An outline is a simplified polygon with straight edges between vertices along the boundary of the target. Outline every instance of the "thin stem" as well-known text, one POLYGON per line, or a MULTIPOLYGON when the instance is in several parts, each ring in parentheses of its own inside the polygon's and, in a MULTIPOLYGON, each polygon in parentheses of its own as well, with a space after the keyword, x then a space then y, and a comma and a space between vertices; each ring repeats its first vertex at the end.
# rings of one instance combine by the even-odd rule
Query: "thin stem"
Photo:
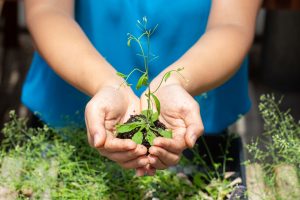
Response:
POLYGON ((214 165, 215 163, 208 147, 203 137, 200 137, 203 143, 206 150, 211 163, 212 163, 214 169, 218 177, 218 179, 219 177, 220 179, 219 174, 217 170, 214 165))
POLYGON ((125 85, 123 84, 127 82, 127 81, 134 72, 137 71, 144 74, 145 72, 141 70, 138 68, 134 68, 126 77, 126 78, 120 86, 125 85))
POLYGON ((185 81, 185 78, 176 70, 172 70, 170 71, 165 74, 164 75, 160 82, 158 86, 154 91, 154 92, 151 93, 156 93, 162 84, 167 74, 170 73, 175 72, 180 75, 180 77, 184 79, 185 81))
POLYGON ((223 152, 224 156, 223 161, 223 176, 225 176, 226 168, 227 154, 229 146, 229 144, 231 140, 230 136, 229 135, 228 138, 226 138, 226 141, 225 152, 223 152))
POLYGON ((138 44, 142 54, 142 56, 144 60, 145 71, 148 72, 146 68, 147 64, 146 56, 145 55, 144 50, 141 44, 140 39, 136 38, 135 36, 131 35, 131 36, 137 43, 138 44))
MULTIPOLYGON (((149 79, 148 79, 147 83, 148 89, 148 91, 147 104, 148 102, 147 109, 148 107, 147 112, 147 118, 149 121, 150 116, 151 98, 150 94, 151 96, 151 91, 149 85, 149 79)), ((150 47, 150 36, 148 32, 146 30, 147 36, 147 55, 146 62, 147 60, 145 67, 147 75, 148 78, 148 67, 150 66, 148 66, 150 47)))

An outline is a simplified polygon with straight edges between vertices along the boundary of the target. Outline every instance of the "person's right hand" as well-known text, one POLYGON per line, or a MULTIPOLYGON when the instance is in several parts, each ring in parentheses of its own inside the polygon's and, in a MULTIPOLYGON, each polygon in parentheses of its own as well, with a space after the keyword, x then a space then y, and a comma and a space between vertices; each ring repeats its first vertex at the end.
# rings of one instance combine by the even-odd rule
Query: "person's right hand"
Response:
POLYGON ((125 122, 129 119, 130 115, 139 114, 140 110, 140 101, 129 87, 125 87, 115 88, 111 86, 105 86, 99 91, 94 96, 87 104, 85 112, 85 118, 87 129, 89 142, 91 146, 99 150, 100 154, 116 162, 125 169, 134 169, 143 167, 149 164, 149 161, 146 155, 147 151, 146 147, 142 145, 138 145, 130 139, 119 139, 115 137, 113 133, 115 129, 116 124, 125 122))

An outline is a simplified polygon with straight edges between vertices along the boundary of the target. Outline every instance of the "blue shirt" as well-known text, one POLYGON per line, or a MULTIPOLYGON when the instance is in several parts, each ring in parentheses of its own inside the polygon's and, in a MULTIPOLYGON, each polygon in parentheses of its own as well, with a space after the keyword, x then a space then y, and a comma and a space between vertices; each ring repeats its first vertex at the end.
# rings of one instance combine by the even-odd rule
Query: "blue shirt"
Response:
MULTIPOLYGON (((191 0, 187 1, 179 0, 174 0, 170 1, 164 0, 76 0, 75 16, 76 20, 95 47, 117 71, 127 74, 133 69, 133 66, 143 66, 143 62, 141 58, 136 55, 137 51, 137 47, 128 48, 127 43, 127 33, 129 32, 135 35, 139 35, 140 33, 136 26, 137 19, 142 19, 145 15, 148 19, 148 27, 154 27, 157 23, 159 25, 157 30, 151 39, 151 51, 157 55, 159 55, 159 59, 151 63, 149 74, 150 78, 154 78, 160 72, 179 58, 204 34, 210 11, 211 4, 211 0, 191 0)), ((73 125, 80 126, 84 126, 84 110, 86 103, 91 99, 64 81, 51 69, 40 55, 36 52, 33 58, 32 64, 23 88, 22 101, 32 111, 38 113, 41 119, 52 127, 63 127, 73 125)), ((249 110, 250 104, 248 93, 247 64, 246 59, 240 69, 231 79, 221 86, 206 93, 195 97, 195 99, 199 102, 201 110, 201 115, 206 133, 215 133, 224 130, 240 116, 249 110)), ((136 83, 138 79, 139 74, 135 73, 132 77, 129 82, 136 83)), ((134 92, 139 96, 142 91, 136 91, 133 86, 134 92)))

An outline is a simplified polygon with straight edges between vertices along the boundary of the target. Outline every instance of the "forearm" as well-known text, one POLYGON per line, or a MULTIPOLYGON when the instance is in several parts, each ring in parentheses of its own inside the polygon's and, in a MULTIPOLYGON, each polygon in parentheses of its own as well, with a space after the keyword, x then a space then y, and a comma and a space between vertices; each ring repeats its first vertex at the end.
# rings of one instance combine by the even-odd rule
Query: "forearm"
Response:
POLYGON ((92 96, 102 87, 106 84, 118 84, 122 81, 115 75, 115 70, 110 65, 97 51, 92 45, 79 26, 69 14, 51 7, 44 6, 36 9, 26 14, 29 29, 39 52, 56 73, 72 85, 87 94, 92 96))
POLYGON ((244 31, 240 27, 233 25, 228 25, 209 29, 197 43, 178 60, 165 70, 162 74, 169 70, 176 69, 179 67, 184 67, 182 74, 186 80, 184 80, 178 76, 173 75, 173 79, 180 82, 185 89, 192 95, 197 95, 214 88, 222 84, 232 76, 238 69, 251 45, 253 33, 244 31))
POLYGON ((197 95, 221 85, 234 75, 234 73, 238 70, 250 47, 253 39, 254 34, 256 17, 262 1, 260 0, 245 0, 241 1, 237 0, 229 0, 223 1, 217 0, 213 0, 206 33, 179 59, 169 67, 161 73, 159 77, 163 76, 167 71, 176 69, 179 67, 184 67, 184 69, 181 73, 186 78, 187 82, 177 76, 172 76, 168 82, 172 84, 172 82, 180 83, 190 94, 197 95))

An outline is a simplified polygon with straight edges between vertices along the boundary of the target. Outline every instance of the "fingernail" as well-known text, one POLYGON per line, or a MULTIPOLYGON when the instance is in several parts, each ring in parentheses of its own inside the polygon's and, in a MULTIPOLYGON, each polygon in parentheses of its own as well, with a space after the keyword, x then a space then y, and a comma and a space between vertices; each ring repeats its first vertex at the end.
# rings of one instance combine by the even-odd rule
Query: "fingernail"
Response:
POLYGON ((94 147, 96 147, 100 146, 101 139, 100 134, 96 133, 94 136, 94 147))

